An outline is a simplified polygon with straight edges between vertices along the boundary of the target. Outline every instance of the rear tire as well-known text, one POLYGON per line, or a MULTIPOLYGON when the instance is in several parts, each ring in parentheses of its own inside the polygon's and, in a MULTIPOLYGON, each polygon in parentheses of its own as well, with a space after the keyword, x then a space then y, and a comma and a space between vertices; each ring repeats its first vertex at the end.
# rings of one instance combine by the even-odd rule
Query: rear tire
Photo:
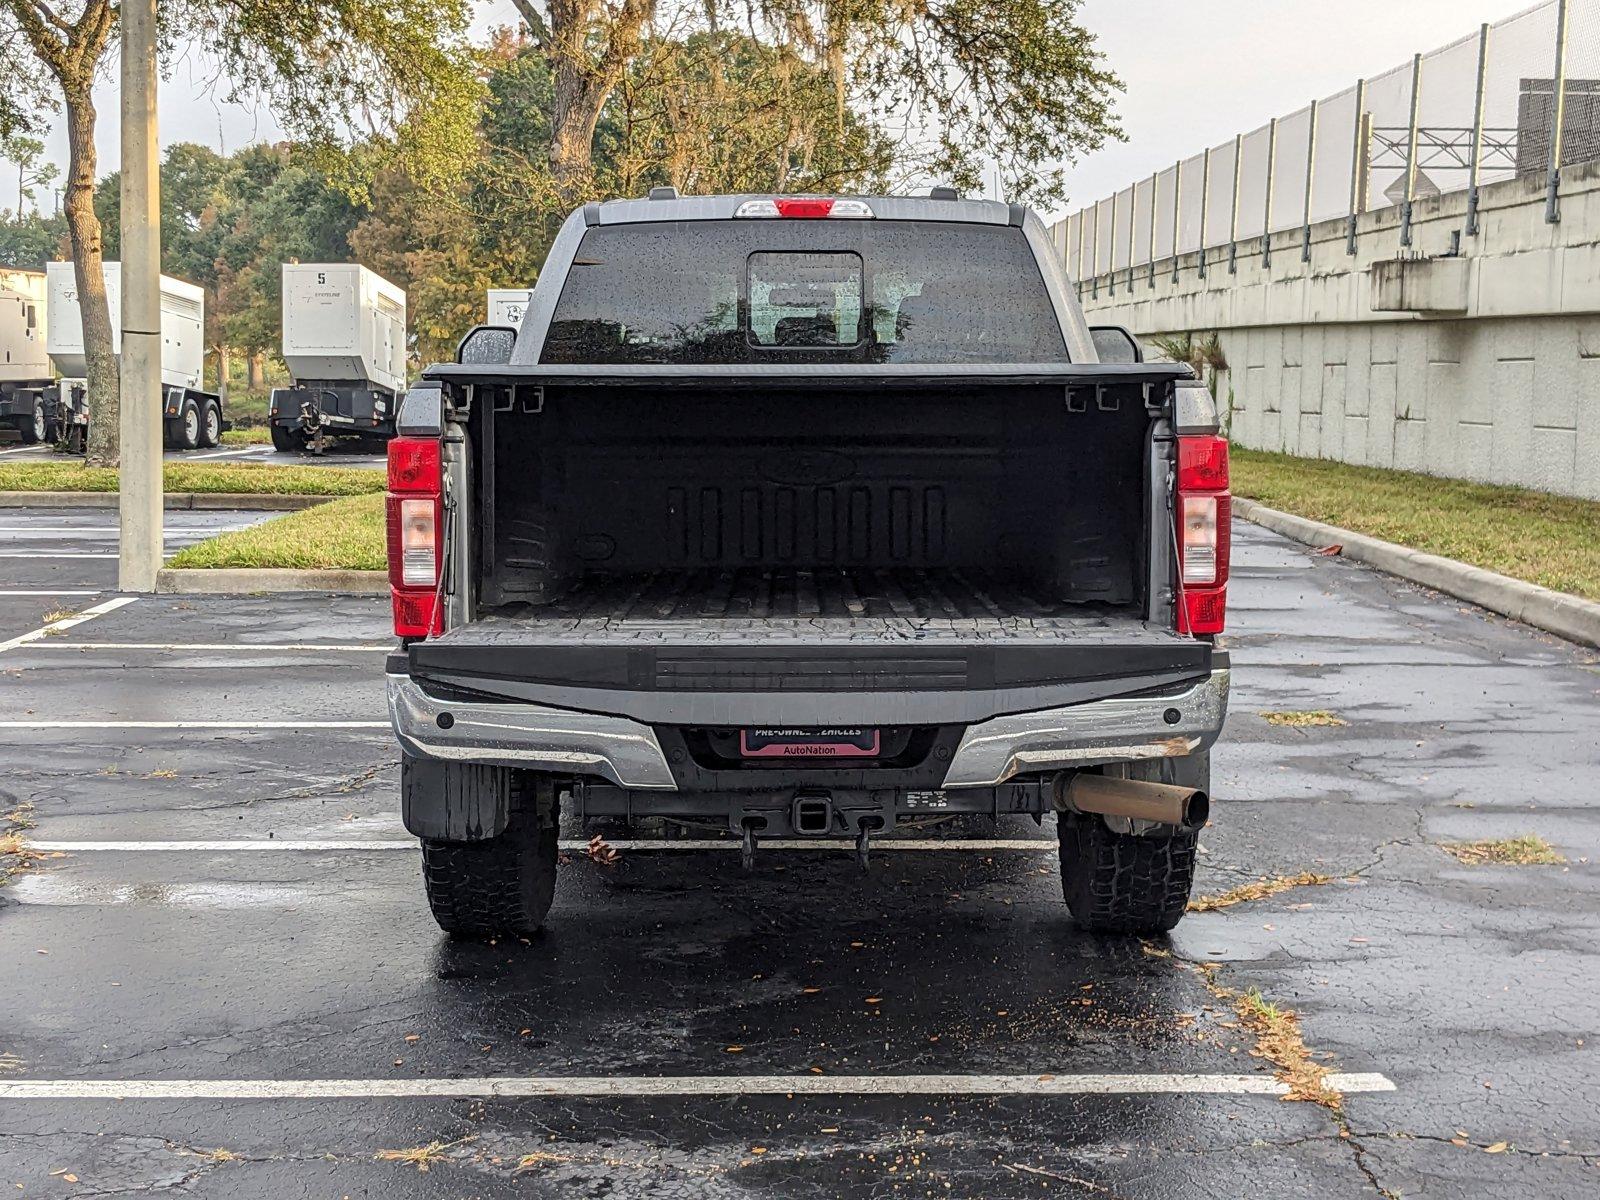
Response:
POLYGON ((194 450, 200 448, 202 435, 201 413, 193 400, 186 400, 178 424, 178 435, 177 440, 179 448, 186 450, 194 450))
MULTIPOLYGON (((1108 826, 1107 819, 1097 815, 1060 812, 1058 820, 1063 895, 1074 920, 1084 929, 1101 934, 1146 935, 1167 933, 1179 923, 1186 910, 1193 881, 1198 831, 1159 826, 1145 833, 1121 833, 1108 826)), ((1177 783, 1208 790, 1209 756, 1205 754, 1129 765, 1126 777, 1154 782, 1177 783)))
POLYGON ((468 842, 422 841, 424 881, 431 911, 441 930, 461 939, 483 939, 503 935, 529 936, 539 930, 553 902, 558 856, 558 815, 553 806, 542 814, 531 805, 518 805, 505 832, 494 838, 468 842))
POLYGON ((18 424, 22 444, 35 445, 45 441, 49 431, 43 401, 39 399, 35 401, 31 416, 21 419, 18 424))
POLYGON ((199 443, 203 448, 214 448, 220 445, 222 418, 220 405, 212 402, 206 402, 201 421, 199 443))
POLYGON ((273 447, 278 453, 295 453, 304 452, 305 444, 303 437, 299 432, 273 423, 270 427, 270 434, 273 447))

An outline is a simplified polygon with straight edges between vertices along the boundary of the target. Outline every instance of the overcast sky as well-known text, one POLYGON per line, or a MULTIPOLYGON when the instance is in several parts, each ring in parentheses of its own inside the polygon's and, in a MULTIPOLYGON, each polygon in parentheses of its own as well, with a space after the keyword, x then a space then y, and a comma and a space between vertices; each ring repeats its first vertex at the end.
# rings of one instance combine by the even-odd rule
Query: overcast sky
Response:
MULTIPOLYGON (((1083 0, 1081 16, 1127 89, 1117 105, 1129 139, 1084 159, 1071 172, 1072 209, 1097 199, 1182 157, 1351 85, 1358 76, 1374 74, 1476 30, 1479 23, 1529 8, 1528 0, 1083 0)), ((162 90, 160 121, 163 144, 192 140, 231 152, 250 141, 276 138, 279 132, 269 113, 220 102, 206 64, 192 60, 179 63, 162 90)), ((98 89, 100 171, 114 170, 117 160, 117 91, 109 80, 98 89)), ((478 5, 477 28, 514 22, 511 0, 493 0, 478 5)), ((64 162, 66 144, 59 128, 50 139, 51 153, 64 162)), ((0 167, 0 197, 7 194, 6 178, 16 179, 9 165, 0 167)))

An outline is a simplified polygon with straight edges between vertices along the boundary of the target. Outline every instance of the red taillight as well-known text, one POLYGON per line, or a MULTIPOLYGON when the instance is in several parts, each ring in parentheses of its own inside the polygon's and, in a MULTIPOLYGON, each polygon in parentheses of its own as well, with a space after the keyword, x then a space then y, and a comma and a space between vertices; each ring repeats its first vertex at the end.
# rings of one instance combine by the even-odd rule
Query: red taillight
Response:
POLYGON ((1225 438, 1212 436, 1197 436, 1178 438, 1178 487, 1181 494, 1199 491, 1226 491, 1230 485, 1229 443, 1225 438))
POLYGON ((828 217, 833 211, 835 200, 831 198, 780 198, 775 201, 778 215, 785 218, 810 218, 815 219, 828 217))
POLYGON ((387 549, 395 635, 401 637, 426 637, 443 632, 443 599, 439 585, 442 562, 443 520, 440 442, 435 439, 394 438, 388 443, 387 549))
POLYGON ((388 491, 400 494, 438 494, 441 490, 441 459, 440 442, 435 439, 397 438, 388 442, 388 491))
POLYGON ((1178 442, 1176 511, 1178 527, 1178 577, 1180 601, 1177 606, 1176 624, 1180 632, 1195 634, 1220 634, 1225 626, 1226 594, 1231 546, 1231 505, 1228 442, 1219 436, 1179 437, 1178 442))

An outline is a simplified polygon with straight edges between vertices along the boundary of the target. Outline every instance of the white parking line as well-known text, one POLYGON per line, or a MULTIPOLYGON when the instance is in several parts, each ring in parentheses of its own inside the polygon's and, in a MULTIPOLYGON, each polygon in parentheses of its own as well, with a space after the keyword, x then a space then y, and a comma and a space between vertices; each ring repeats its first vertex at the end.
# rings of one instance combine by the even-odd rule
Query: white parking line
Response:
POLYGON ((64 631, 134 602, 138 597, 118 597, 87 609, 81 613, 49 623, 40 628, 0 643, 0 653, 64 631))
MULTIPOLYGON (((100 852, 137 853, 169 851, 215 853, 271 851, 290 852, 370 852, 417 851, 417 839, 330 838, 322 839, 256 839, 172 840, 28 840, 29 848, 43 852, 86 853, 100 852)), ((872 851, 921 852, 1053 852, 1058 844, 1053 838, 965 839, 900 838, 886 837, 872 843, 872 851)), ((731 839, 620 839, 606 844, 620 852, 738 851, 741 842, 731 839)), ((856 843, 846 838, 780 839, 757 839, 759 851, 853 851, 856 843)), ((563 851, 583 852, 589 843, 582 839, 564 839, 559 844, 563 851)))
POLYGON ((228 457, 241 457, 272 452, 274 448, 269 444, 229 448, 197 454, 193 453, 184 455, 184 461, 192 461, 228 457))
MULTIPOLYGON (((116 538, 121 531, 115 527, 10 527, 0 526, 0 534, 23 534, 56 537, 79 537, 85 540, 103 540, 116 538)), ((209 536, 225 532, 241 531, 253 526, 248 523, 208 526, 167 527, 163 532, 165 537, 209 536)))
MULTIPOLYGON (((1158 1094, 1284 1096, 1289 1087, 1270 1075, 1252 1074, 1057 1074, 1047 1069, 1026 1074, 658 1076, 487 1077, 475 1079, 434 1079, 32 1080, 0 1080, 0 1100, 274 1100, 297 1099, 558 1097, 713 1097, 743 1095, 882 1096, 1030 1095, 1037 1096, 1130 1095, 1158 1094)), ((1376 1072, 1327 1075, 1324 1086, 1346 1094, 1395 1091, 1393 1082, 1376 1072)))
MULTIPOLYGON (((302 721, 280 720, 238 721, 162 721, 114 720, 86 721, 64 720, 2 720, 0 729, 63 730, 128 729, 142 730, 227 731, 282 730, 392 730, 388 720, 358 721, 302 721)), ((44 634, 42 630, 0 645, 2 651, 44 634)))
MULTIPOLYGON (((225 651, 241 653, 256 651, 289 652, 387 652, 395 649, 394 644, 334 644, 292 643, 260 644, 244 642, 226 643, 113 643, 91 642, 50 642, 41 644, 35 649, 109 651, 225 651)), ((45 595, 93 595, 97 592, 75 593, 25 593, 45 595)), ((0 592, 0 596, 17 593, 0 592)))

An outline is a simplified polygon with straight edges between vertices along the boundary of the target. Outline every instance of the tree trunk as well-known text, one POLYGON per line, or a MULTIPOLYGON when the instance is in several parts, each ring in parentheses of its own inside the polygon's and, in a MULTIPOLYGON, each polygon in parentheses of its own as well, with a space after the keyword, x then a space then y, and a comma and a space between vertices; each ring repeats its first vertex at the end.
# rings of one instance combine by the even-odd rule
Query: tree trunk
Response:
POLYGON ((641 50, 643 30, 653 17, 656 0, 624 0, 597 47, 592 38, 597 17, 604 11, 595 0, 550 0, 548 7, 548 37, 544 47, 552 75, 553 93, 549 162, 553 178, 569 202, 591 188, 593 140, 602 111, 628 65, 641 50))
POLYGON ((94 466, 118 466, 120 457, 120 376, 118 360, 113 350, 113 331, 103 271, 102 227, 93 207, 96 160, 94 129, 96 116, 90 81, 82 87, 64 88, 69 156, 63 208, 71 240, 82 323, 90 414, 87 461, 94 466))
POLYGON ((231 367, 231 350, 227 345, 218 345, 217 350, 217 393, 225 408, 228 398, 231 367))
POLYGON ((266 389, 265 374, 264 352, 257 351, 249 356, 247 360, 247 386, 250 391, 257 392, 266 389))

